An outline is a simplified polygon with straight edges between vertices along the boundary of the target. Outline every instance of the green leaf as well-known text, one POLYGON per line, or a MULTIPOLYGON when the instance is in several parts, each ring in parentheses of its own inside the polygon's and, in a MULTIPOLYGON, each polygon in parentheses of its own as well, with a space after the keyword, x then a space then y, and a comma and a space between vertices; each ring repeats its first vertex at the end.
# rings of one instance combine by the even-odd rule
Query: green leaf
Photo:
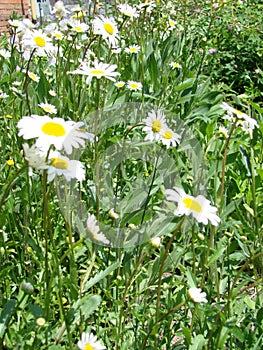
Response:
POLYGON ((75 322, 78 322, 80 318, 80 314, 86 320, 99 306, 101 302, 101 297, 98 295, 87 295, 75 302, 73 306, 73 308, 78 312, 75 312, 75 322))
POLYGON ((192 341, 191 346, 190 344, 189 350, 202 350, 204 346, 207 342, 207 341, 204 337, 204 336, 200 334, 196 336, 195 336, 192 341))
POLYGON ((244 301, 250 309, 255 310, 255 302, 247 296, 244 298, 244 301))
POLYGON ((183 325, 182 330, 185 337, 185 339, 188 345, 189 344, 191 343, 191 333, 189 328, 188 327, 184 327, 183 325))
POLYGON ((0 318, 0 338, 2 338, 5 332, 7 326, 14 310, 17 302, 15 299, 10 299, 6 304, 4 308, 1 313, 0 318))
POLYGON ((217 249, 213 252, 215 253, 208 259, 207 267, 208 266, 210 265, 224 255, 223 254, 223 253, 226 249, 226 238, 224 237, 219 241, 217 249))
POLYGON ((119 260, 108 267, 103 271, 99 272, 96 276, 89 280, 84 287, 83 292, 85 292, 90 288, 96 284, 103 279, 120 266, 121 262, 119 260))

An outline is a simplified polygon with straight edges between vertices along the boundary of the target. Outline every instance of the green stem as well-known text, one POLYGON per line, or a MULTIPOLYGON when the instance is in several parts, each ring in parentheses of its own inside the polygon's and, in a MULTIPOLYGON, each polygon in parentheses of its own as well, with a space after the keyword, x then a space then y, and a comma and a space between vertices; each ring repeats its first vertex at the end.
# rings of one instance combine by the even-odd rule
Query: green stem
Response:
POLYGON ((140 350, 144 350, 146 347, 147 342, 149 338, 149 337, 156 326, 159 323, 165 319, 165 318, 179 309, 185 304, 185 301, 184 301, 180 303, 173 308, 171 309, 156 321, 148 332, 140 350))
POLYGON ((0 199, 0 213, 2 208, 2 207, 4 203, 10 189, 14 184, 17 179, 18 179, 20 174, 27 168, 27 165, 26 165, 20 169, 19 170, 11 179, 8 183, 0 199))
POLYGON ((125 286, 125 289, 120 303, 121 307, 119 315, 119 319, 117 332, 116 341, 116 350, 120 349, 119 343, 121 330, 122 320, 123 315, 124 311, 124 306, 123 306, 128 290, 128 289, 132 282, 134 276, 139 267, 143 262, 147 254, 146 250, 145 252, 142 253, 140 258, 137 262, 125 286))
POLYGON ((157 298, 156 303, 156 315, 155 320, 156 318, 156 324, 158 323, 159 315, 160 304, 161 292, 161 285, 162 277, 164 266, 164 264, 168 255, 173 242, 176 235, 179 231, 185 219, 185 216, 184 216, 179 223, 173 232, 173 233, 165 249, 164 255, 161 262, 159 271, 158 280, 157 298))

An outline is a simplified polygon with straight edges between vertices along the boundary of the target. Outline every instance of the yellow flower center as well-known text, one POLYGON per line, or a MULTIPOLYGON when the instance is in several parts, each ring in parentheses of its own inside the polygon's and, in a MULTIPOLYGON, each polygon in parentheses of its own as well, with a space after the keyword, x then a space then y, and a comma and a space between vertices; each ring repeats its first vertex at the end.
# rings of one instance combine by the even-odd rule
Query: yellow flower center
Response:
POLYGON ((172 139, 173 134, 172 133, 170 130, 166 130, 163 135, 162 137, 165 139, 172 139))
POLYGON ((55 36, 56 38, 61 39, 62 39, 62 34, 60 33, 56 33, 55 36))
POLYGON ((40 37, 35 37, 34 40, 37 46, 41 47, 45 47, 46 46, 46 42, 44 38, 40 37))
POLYGON ((202 207, 198 202, 191 198, 185 198, 181 201, 185 204, 186 208, 187 208, 193 211, 198 212, 202 212, 202 207))
POLYGON ((59 169, 68 169, 68 163, 64 160, 60 158, 52 158, 52 160, 51 165, 56 168, 59 169))
POLYGON ((53 122, 48 122, 44 124, 43 125, 41 129, 44 134, 51 136, 64 136, 66 133, 66 131, 64 127, 60 124, 53 122))
POLYGON ((109 34, 112 35, 114 32, 114 27, 109 23, 105 23, 104 26, 105 31, 109 34))
POLYGON ((131 83, 130 86, 132 89, 137 89, 138 88, 138 84, 134 83, 131 83))
POLYGON ((36 81, 37 79, 35 74, 33 73, 28 73, 29 77, 33 80, 36 81))
POLYGON ((94 347, 89 344, 85 344, 85 346, 84 350, 94 350, 94 347))
POLYGON ((135 47, 130 47, 130 52, 135 53, 133 52, 137 52, 137 48, 135 47))
POLYGON ((50 112, 52 111, 52 108, 48 106, 45 106, 43 109, 45 110, 43 111, 50 112))
POLYGON ((83 28, 79 26, 75 26, 74 30, 75 28, 75 31, 80 32, 84 31, 83 30, 83 28))
POLYGON ((155 120, 152 125, 152 131, 158 133, 156 132, 160 132, 162 125, 161 121, 157 120, 155 120))
POLYGON ((240 111, 241 110, 235 109, 236 114, 238 115, 242 115, 244 113, 240 111))
POLYGON ((105 71, 104 70, 100 70, 92 69, 90 72, 91 75, 105 75, 105 71))

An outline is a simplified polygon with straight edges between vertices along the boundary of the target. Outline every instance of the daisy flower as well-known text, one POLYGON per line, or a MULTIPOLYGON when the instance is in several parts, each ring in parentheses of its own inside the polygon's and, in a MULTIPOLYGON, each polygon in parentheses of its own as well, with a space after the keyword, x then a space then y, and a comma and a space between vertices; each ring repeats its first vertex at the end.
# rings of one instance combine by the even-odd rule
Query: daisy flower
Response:
POLYGON ((67 181, 69 181, 72 179, 76 179, 79 181, 83 181, 85 178, 85 170, 83 165, 80 161, 76 160, 71 160, 67 157, 66 156, 62 156, 59 152, 53 152, 50 152, 49 158, 51 162, 50 164, 47 172, 48 176, 48 182, 50 182, 54 179, 56 175, 59 176, 64 176, 67 181))
POLYGON ((59 40, 59 41, 63 39, 64 35, 61 31, 57 30, 56 30, 52 33, 52 37, 53 35, 54 39, 59 40))
POLYGON ((57 110, 55 106, 51 104, 45 103, 42 103, 38 104, 39 107, 43 109, 46 113, 51 114, 56 114, 57 112, 57 110))
POLYGON ((57 1, 54 6, 51 12, 53 15, 54 13, 56 17, 60 19, 61 19, 66 16, 69 12, 70 11, 67 11, 64 5, 63 1, 57 1))
POLYGON ((46 162, 46 153, 45 153, 38 148, 35 144, 33 146, 29 147, 28 144, 23 144, 24 157, 28 163, 28 166, 37 170, 41 170, 48 169, 49 166, 48 165, 46 162))
POLYGON ((3 49, 0 49, 0 56, 1 56, 6 59, 10 58, 11 56, 11 52, 7 50, 3 49))
POLYGON ((119 81, 114 84, 114 85, 119 88, 122 88, 125 84, 125 82, 123 81, 119 81))
POLYGON ((200 288, 193 287, 188 290, 188 294, 192 301, 194 301, 195 303, 199 303, 203 302, 206 303, 209 301, 206 298, 206 293, 201 291, 201 288, 200 288))
POLYGON ((138 13, 136 8, 131 6, 128 4, 121 4, 117 6, 117 9, 124 15, 131 18, 131 19, 139 17, 139 13, 138 13))
POLYGON ((126 48, 125 49, 124 51, 129 54, 137 54, 140 50, 140 46, 136 45, 131 45, 133 46, 130 46, 126 48))
POLYGON ((97 340, 97 336, 96 336, 91 333, 82 333, 81 339, 82 340, 78 341, 78 345, 79 349, 84 350, 103 350, 107 348, 101 344, 100 341, 97 340))
POLYGON ((27 30, 22 39, 22 46, 25 51, 31 50, 29 51, 35 50, 36 54, 39 56, 46 56, 52 52, 54 51, 54 47, 52 43, 52 39, 45 33, 41 30, 31 30, 33 31, 27 30))
POLYGON ((25 139, 37 138, 36 146, 42 150, 48 150, 52 144, 55 146, 56 150, 60 150, 64 149, 67 154, 71 154, 73 148, 79 148, 79 146, 85 147, 85 139, 90 139, 88 140, 93 141, 93 135, 86 132, 81 129, 83 122, 66 121, 61 118, 51 118, 48 116, 44 116, 33 115, 29 116, 25 116, 19 121, 17 125, 19 129, 19 136, 21 136, 25 139))
POLYGON ((159 110, 155 111, 153 110, 148 113, 148 117, 142 120, 142 122, 146 124, 143 128, 143 132, 144 130, 147 134, 145 138, 146 142, 147 140, 154 141, 159 141, 161 138, 164 132, 164 130, 168 129, 167 125, 166 124, 166 118, 163 112, 159 110))
POLYGON ((135 91, 142 90, 142 84, 140 82, 132 81, 128 81, 127 84, 127 88, 132 91, 135 91))
POLYGON ((167 29, 172 30, 176 27, 177 22, 171 19, 169 19, 168 24, 169 24, 169 28, 167 29))
POLYGON ((175 62, 171 62, 170 64, 170 68, 171 66, 174 70, 176 68, 179 69, 183 67, 179 64, 180 63, 175 62))
POLYGON ((165 145, 168 149, 171 145, 173 147, 177 147, 175 146, 180 143, 181 137, 180 135, 174 132, 169 128, 164 128, 160 138, 160 140, 164 146, 165 145))
POLYGON ((97 223, 97 221, 95 215, 91 214, 88 213, 88 216, 86 222, 86 228, 87 238, 92 238, 97 241, 103 244, 109 244, 110 242, 103 233, 100 232, 100 229, 97 223))
POLYGON ((0 91, 0 99, 5 99, 9 97, 10 96, 1 90, 0 91))
POLYGON ((161 238, 159 237, 154 237, 150 239, 150 242, 153 247, 158 248, 160 247, 161 242, 161 238))
POLYGON ((251 138, 252 138, 252 134, 255 127, 259 127, 259 126, 256 120, 252 118, 245 113, 239 110, 232 107, 224 101, 221 105, 221 108, 225 110, 228 114, 225 116, 225 120, 226 119, 233 122, 235 118, 234 119, 234 115, 238 120, 237 124, 241 126, 242 130, 249 133, 251 138))
POLYGON ((74 31, 78 33, 83 33, 87 32, 87 31, 89 27, 86 23, 82 22, 81 22, 78 20, 72 20, 68 22, 68 24, 71 28, 74 31))
POLYGON ((28 70, 28 74, 27 72, 29 78, 34 81, 38 83, 40 81, 40 77, 34 73, 29 71, 28 70))
POLYGON ((200 195, 194 197, 185 193, 184 190, 176 187, 172 189, 166 189, 165 193, 169 201, 177 202, 179 207, 174 211, 174 215, 178 216, 185 215, 189 216, 191 213, 195 219, 199 222, 207 225, 209 220, 214 226, 217 226, 221 219, 216 215, 217 209, 216 207, 210 205, 210 201, 205 198, 204 196, 200 195))
POLYGON ((50 90, 48 91, 49 95, 50 95, 54 97, 56 96, 56 92, 54 90, 50 90))
POLYGON ((87 76, 86 83, 89 84, 94 76, 98 79, 104 77, 112 81, 116 81, 115 77, 120 75, 120 73, 118 72, 114 72, 117 67, 117 65, 112 65, 101 62, 96 61, 94 62, 93 63, 93 67, 89 67, 91 66, 85 62, 81 64, 80 68, 72 72, 67 72, 70 74, 78 74, 85 75, 87 76))
POLYGON ((98 17, 97 17, 92 21, 94 34, 96 34, 100 35, 108 42, 110 46, 116 47, 117 46, 118 36, 118 29, 115 20, 112 18, 106 17, 102 15, 98 17))

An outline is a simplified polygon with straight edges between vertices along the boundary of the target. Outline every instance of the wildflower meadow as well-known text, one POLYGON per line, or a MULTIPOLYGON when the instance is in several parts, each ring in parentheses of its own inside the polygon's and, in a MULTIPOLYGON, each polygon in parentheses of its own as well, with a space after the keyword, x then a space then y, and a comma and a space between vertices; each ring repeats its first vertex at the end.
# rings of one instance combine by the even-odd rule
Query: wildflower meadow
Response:
POLYGON ((108 349, 166 350, 170 349, 209 350, 231 349, 258 350, 263 348, 263 112, 263 47, 262 1, 235 0, 105 1, 79 1, 70 6, 58 0, 49 15, 34 23, 13 13, 9 21, 9 30, 0 36, 0 146, 0 350, 67 349, 97 350, 108 349))

